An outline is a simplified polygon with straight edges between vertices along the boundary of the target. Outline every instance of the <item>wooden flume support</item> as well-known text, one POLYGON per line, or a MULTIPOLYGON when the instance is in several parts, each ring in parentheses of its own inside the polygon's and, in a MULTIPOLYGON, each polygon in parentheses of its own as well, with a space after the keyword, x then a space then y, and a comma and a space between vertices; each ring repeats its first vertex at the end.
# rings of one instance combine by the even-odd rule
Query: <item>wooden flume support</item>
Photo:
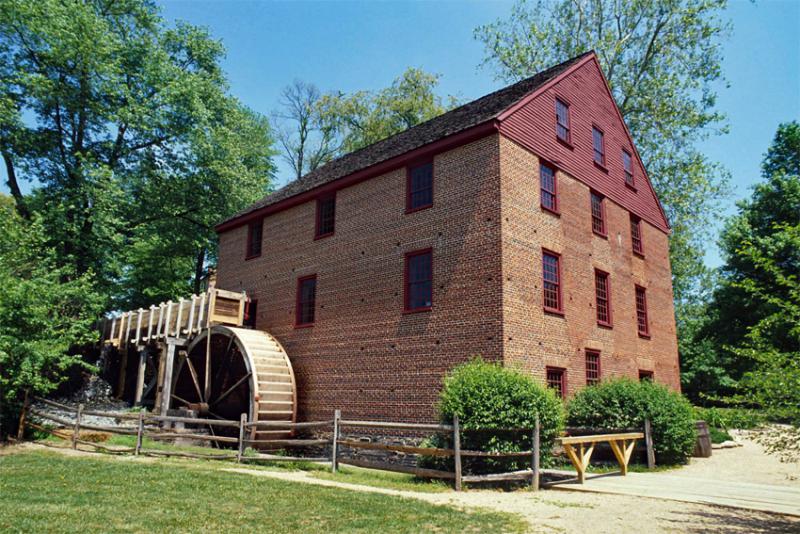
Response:
MULTIPOLYGON (((134 405, 152 404, 154 413, 166 417, 170 408, 187 408, 204 418, 219 419, 237 418, 245 412, 248 422, 269 421, 295 422, 296 418, 296 388, 291 362, 281 344, 266 332, 243 328, 248 298, 246 294, 227 291, 212 287, 205 293, 121 313, 100 323, 102 345, 120 350, 120 367, 116 395, 132 401, 134 405), (131 350, 136 376, 132 395, 126 385, 126 371, 131 350), (154 397, 144 398, 154 390, 154 397), (146 380, 148 369, 152 379, 146 380)), ((248 437, 256 441, 292 437, 293 429, 271 429, 247 428, 248 437)), ((215 434, 219 432, 214 426, 207 426, 210 433, 215 434)), ((231 432, 227 437, 236 438, 231 432)))

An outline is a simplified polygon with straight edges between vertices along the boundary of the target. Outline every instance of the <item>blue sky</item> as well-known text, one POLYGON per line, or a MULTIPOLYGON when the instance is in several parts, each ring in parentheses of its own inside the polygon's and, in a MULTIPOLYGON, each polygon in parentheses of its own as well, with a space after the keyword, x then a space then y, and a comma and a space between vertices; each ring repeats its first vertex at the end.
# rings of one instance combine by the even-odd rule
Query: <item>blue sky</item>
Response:
MULTIPOLYGON (((296 77, 316 84, 323 90, 359 90, 385 87, 408 66, 415 66, 441 75, 440 91, 469 101, 502 86, 488 69, 477 68, 483 58, 483 48, 472 36, 474 28, 508 14, 512 3, 504 1, 480 2, 309 2, 160 1, 164 16, 170 21, 178 19, 209 27, 213 35, 223 41, 228 51, 224 63, 233 93, 254 110, 267 114, 276 108, 280 90, 296 77)), ((724 73, 731 87, 719 86, 718 108, 729 116, 730 134, 705 141, 701 146, 712 160, 723 162, 732 174, 732 198, 726 206, 727 214, 734 211, 734 200, 747 196, 749 187, 759 178, 759 163, 779 123, 800 118, 800 0, 763 0, 757 3, 733 0, 728 10, 735 29, 725 45, 724 73)), ((714 267, 720 263, 716 247, 709 245, 707 262, 714 267)), ((283 167, 280 174, 282 184, 290 174, 283 167)))

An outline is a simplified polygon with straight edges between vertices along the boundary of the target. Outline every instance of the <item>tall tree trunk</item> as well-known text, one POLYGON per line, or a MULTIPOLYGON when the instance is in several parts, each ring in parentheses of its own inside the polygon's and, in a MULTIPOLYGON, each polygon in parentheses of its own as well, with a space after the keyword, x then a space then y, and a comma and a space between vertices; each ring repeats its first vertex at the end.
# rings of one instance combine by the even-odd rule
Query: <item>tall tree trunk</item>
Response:
POLYGON ((206 249, 205 247, 201 247, 198 253, 196 260, 194 281, 193 286, 193 294, 200 294, 200 286, 202 278, 203 278, 206 249))
POLYGON ((18 184, 12 156, 6 149, 1 149, 2 155, 5 164, 7 175, 7 183, 13 198, 14 197, 16 209, 20 216, 26 219, 30 219, 30 212, 27 207, 25 201, 18 184))

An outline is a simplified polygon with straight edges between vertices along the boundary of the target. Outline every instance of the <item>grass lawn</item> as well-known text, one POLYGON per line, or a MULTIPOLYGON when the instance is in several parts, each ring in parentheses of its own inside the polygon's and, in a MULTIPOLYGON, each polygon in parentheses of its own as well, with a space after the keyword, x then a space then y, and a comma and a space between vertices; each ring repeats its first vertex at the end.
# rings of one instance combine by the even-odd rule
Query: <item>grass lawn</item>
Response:
POLYGON ((53 532, 119 531, 124 532, 164 531, 177 532, 376 532, 523 532, 527 525, 515 516, 487 511, 464 511, 409 499, 302 484, 224 472, 205 461, 136 461, 130 458, 119 459, 71 457, 55 453, 36 451, 0 456, 0 531, 53 532))

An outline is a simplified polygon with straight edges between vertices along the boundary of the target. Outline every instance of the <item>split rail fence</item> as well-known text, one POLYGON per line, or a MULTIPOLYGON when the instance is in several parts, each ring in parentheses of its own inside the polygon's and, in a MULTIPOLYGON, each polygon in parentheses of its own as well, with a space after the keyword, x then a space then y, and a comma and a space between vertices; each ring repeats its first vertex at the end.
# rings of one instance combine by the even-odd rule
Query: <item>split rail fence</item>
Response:
MULTIPOLYGON (((73 421, 30 407, 27 401, 21 417, 18 438, 22 438, 26 426, 70 442, 73 449, 80 445, 89 446, 106 453, 182 457, 242 462, 257 461, 276 461, 329 463, 333 472, 337 471, 340 464, 410 474, 420 477, 452 481, 456 491, 460 491, 464 483, 511 481, 529 481, 534 491, 540 488, 540 432, 538 416, 532 429, 474 429, 465 432, 519 432, 531 435, 531 450, 516 452, 495 452, 461 449, 463 431, 460 427, 458 417, 453 418, 452 424, 430 424, 351 420, 341 418, 341 410, 336 410, 332 420, 294 423, 277 421, 247 422, 247 415, 243 413, 238 421, 173 416, 151 415, 144 412, 125 414, 88 410, 81 404, 76 408, 42 398, 35 398, 38 402, 75 415, 73 421), (426 447, 368 442, 343 437, 341 428, 353 428, 412 431, 416 433, 437 433, 451 435, 453 448, 426 447), (453 471, 425 468, 388 462, 346 457, 342 455, 342 448, 401 453, 422 456, 453 458, 453 471), (480 475, 466 475, 462 473, 464 458, 506 459, 530 458, 530 469, 480 475), (143 448, 144 437, 156 441, 182 439, 228 445, 233 452, 211 454, 174 450, 143 448), (331 438, 254 440, 250 438, 256 429, 291 430, 331 429, 331 438), (134 447, 111 447, 81 438, 81 429, 136 437, 134 447), (245 452, 248 446, 273 449, 281 449, 330 445, 330 455, 317 457, 245 452), (93 416, 136 421, 136 427, 107 426, 87 423, 83 416, 93 416), (153 423, 165 423, 207 426, 209 434, 195 432, 167 430, 153 425, 153 423), (53 429, 31 421, 30 416, 56 423, 67 429, 53 429), (239 433, 237 437, 216 434, 215 429, 228 428, 230 433, 239 433)), ((652 440, 648 440, 648 459, 651 455, 652 440)))

